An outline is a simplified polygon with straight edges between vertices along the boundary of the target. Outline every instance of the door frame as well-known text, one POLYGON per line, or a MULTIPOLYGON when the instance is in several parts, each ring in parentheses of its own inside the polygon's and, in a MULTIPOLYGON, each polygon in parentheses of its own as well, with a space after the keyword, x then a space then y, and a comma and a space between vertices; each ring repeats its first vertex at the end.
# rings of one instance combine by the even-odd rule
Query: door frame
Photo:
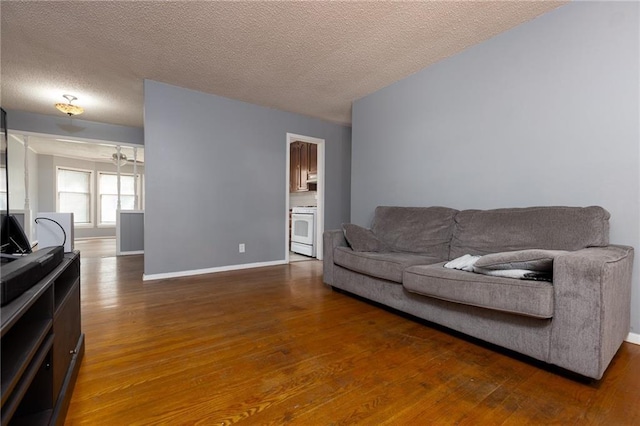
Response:
POLYGON ((289 194, 290 182, 290 144, 296 141, 311 143, 318 146, 317 158, 318 174, 317 191, 316 240, 316 257, 319 261, 323 259, 323 241, 322 237, 324 230, 325 183, 325 140, 319 138, 291 133, 286 133, 286 156, 285 191, 286 195, 285 210, 285 262, 289 264, 289 220, 290 198, 289 194))

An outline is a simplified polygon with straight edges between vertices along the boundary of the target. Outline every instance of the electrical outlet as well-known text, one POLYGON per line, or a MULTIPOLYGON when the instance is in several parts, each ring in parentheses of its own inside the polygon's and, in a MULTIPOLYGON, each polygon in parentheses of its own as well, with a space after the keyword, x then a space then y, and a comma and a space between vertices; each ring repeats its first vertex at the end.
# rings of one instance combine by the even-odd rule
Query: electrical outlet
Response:
POLYGON ((239 253, 244 253, 245 251, 245 245, 246 244, 242 243, 240 244, 239 245, 239 253))

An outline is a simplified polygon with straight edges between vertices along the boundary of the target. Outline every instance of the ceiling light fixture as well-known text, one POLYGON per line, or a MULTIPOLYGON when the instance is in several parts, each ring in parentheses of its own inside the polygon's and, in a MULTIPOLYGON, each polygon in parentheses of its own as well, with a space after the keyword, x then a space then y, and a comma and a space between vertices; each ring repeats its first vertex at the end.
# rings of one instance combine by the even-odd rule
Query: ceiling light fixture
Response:
POLYGON ((58 110, 70 116, 79 115, 83 113, 84 109, 79 106, 70 104, 72 101, 77 100, 76 96, 66 94, 62 96, 67 99, 68 103, 56 103, 55 106, 58 110))
POLYGON ((118 165, 123 166, 127 164, 127 157, 126 155, 122 153, 118 154, 119 153, 113 153, 112 156, 112 162, 114 165, 118 165))

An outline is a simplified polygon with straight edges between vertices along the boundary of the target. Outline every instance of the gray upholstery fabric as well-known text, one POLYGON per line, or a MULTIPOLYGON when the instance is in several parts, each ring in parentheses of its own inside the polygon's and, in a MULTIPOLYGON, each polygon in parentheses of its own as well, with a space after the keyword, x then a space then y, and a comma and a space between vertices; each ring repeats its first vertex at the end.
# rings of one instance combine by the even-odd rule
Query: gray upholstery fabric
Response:
POLYGON ((545 272, 553 270, 553 261, 556 256, 567 253, 567 251, 559 250, 549 250, 533 249, 531 250, 524 250, 496 253, 483 256, 477 260, 474 266, 485 269, 491 270, 520 269, 545 272))
POLYGON ((334 250, 334 262, 339 265, 351 270, 398 283, 402 283, 402 275, 405 268, 412 265, 434 263, 438 260, 431 257, 407 253, 396 253, 388 252, 384 253, 366 252, 357 252, 345 247, 339 247, 334 250))
POLYGON ((376 208, 372 228, 373 233, 382 241, 390 247, 392 251, 416 253, 434 257, 440 260, 446 260, 449 253, 449 246, 454 224, 454 217, 458 210, 442 207, 393 207, 381 206, 376 208))
MULTIPOLYGON (((376 256, 389 255, 400 256, 404 253, 355 253, 347 248, 342 230, 326 231, 324 235, 324 282, 385 305, 592 378, 599 380, 629 331, 633 248, 624 246, 586 247, 608 245, 608 213, 600 207, 578 208, 550 207, 546 208, 504 209, 485 211, 463 211, 456 216, 457 226, 451 248, 454 258, 466 254, 481 254, 530 249, 571 250, 554 258, 553 284, 538 282, 534 284, 552 288, 552 318, 541 318, 442 300, 464 287, 478 300, 485 301, 487 295, 497 288, 496 277, 487 284, 475 273, 473 282, 454 282, 452 288, 447 288, 442 277, 434 277, 411 273, 413 269, 423 270, 430 267, 417 267, 420 263, 404 267, 389 258, 381 264, 376 256), (418 278, 438 284, 438 295, 434 297, 412 293, 397 283, 401 279, 396 275, 403 269, 409 270, 404 275, 405 285, 418 278), (385 277, 380 278, 369 275, 372 270, 385 277), (350 264, 352 270, 341 266, 337 263, 350 264)), ((418 223, 394 232, 392 224, 404 216, 400 211, 384 211, 397 208, 380 208, 385 221, 378 221, 379 230, 393 241, 405 232, 423 251, 423 240, 409 233, 411 229, 420 229, 416 234, 424 232, 418 223)), ((497 289, 495 297, 503 303, 514 303, 518 310, 539 313, 545 310, 541 288, 525 288, 521 290, 540 298, 527 305, 505 296, 514 292, 512 287, 506 292, 497 289)), ((448 259, 429 257, 423 264, 433 264, 448 259)), ((467 297, 466 290, 454 294, 455 298, 467 297)), ((406 213, 412 221, 420 215, 406 213)), ((400 242, 394 249, 402 247, 400 242)), ((532 283, 519 281, 525 285, 532 283)))
POLYGON ((404 270, 403 285, 410 292, 458 303, 534 317, 539 318, 552 318, 554 310, 553 288, 551 283, 481 275, 470 272, 453 269, 443 268, 443 262, 435 265, 423 266, 413 266, 404 270))
POLYGON ((372 252, 389 251, 386 245, 377 238, 370 229, 364 228, 354 224, 343 224, 344 236, 352 250, 359 252, 372 252))
POLYGON ((445 301, 408 292, 403 286, 352 271, 336 266, 335 273, 336 287, 352 293, 446 327, 527 355, 540 360, 548 362, 550 325, 551 320, 535 318, 445 301))
POLYGON ((323 233, 323 282, 329 284, 333 284, 333 276, 334 264, 333 255, 335 247, 348 246, 344 236, 343 230, 330 230, 323 233))
POLYGON ((455 217, 456 225, 451 242, 450 260, 466 254, 481 255, 493 253, 528 249, 577 250, 592 246, 606 246, 609 242, 609 213, 601 207, 594 206, 585 208, 575 207, 545 207, 513 208, 489 210, 467 210, 459 212, 455 217))
POLYGON ((557 257, 554 262, 554 284, 556 307, 552 328, 550 360, 555 364, 587 376, 599 379, 629 331, 630 313, 630 282, 633 260, 633 249, 629 247, 611 246, 600 248, 590 248, 573 252, 557 257))

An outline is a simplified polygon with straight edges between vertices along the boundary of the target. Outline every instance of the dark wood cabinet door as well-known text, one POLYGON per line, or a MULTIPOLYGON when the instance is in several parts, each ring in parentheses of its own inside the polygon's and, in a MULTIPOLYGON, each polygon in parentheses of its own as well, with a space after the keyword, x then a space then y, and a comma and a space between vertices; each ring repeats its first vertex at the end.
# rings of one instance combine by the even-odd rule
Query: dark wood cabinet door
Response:
POLYGON ((80 311, 80 288, 79 279, 73 286, 72 286, 55 315, 53 325, 54 336, 53 359, 53 384, 54 396, 58 396, 73 357, 81 334, 80 311))
POLYGON ((309 144, 297 141, 290 144, 290 192, 304 192, 309 190, 307 182, 309 171, 309 161, 310 159, 309 144))
POLYGON ((299 178, 297 190, 302 192, 303 191, 308 191, 307 179, 309 162, 309 151, 307 143, 300 142, 300 157, 299 178))
POLYGON ((308 144, 309 146, 309 157, 308 174, 311 175, 317 176, 317 153, 318 145, 314 144, 308 144))
POLYGON ((300 147, 299 142, 294 142, 290 144, 290 185, 289 192, 296 192, 299 184, 299 180, 300 172, 299 174, 300 160, 300 147))

